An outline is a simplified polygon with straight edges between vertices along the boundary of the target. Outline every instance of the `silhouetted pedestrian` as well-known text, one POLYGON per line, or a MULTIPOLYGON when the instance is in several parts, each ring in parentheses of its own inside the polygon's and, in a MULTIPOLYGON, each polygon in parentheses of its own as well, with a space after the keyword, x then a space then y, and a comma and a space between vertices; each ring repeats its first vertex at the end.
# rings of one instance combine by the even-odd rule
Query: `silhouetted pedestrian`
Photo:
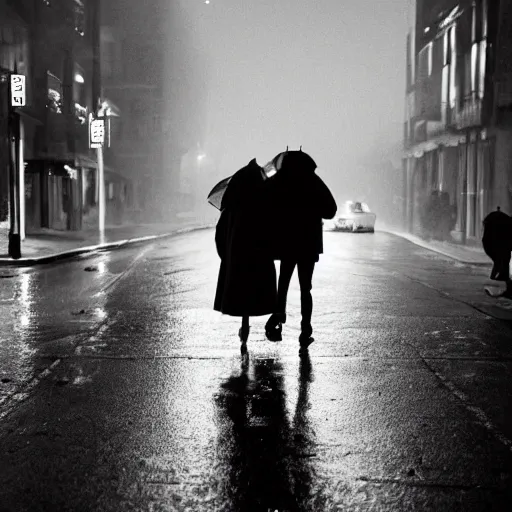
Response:
POLYGON ((274 259, 281 261, 278 285, 278 295, 276 308, 266 324, 266 337, 272 341, 280 341, 282 337, 282 324, 286 322, 286 309, 287 297, 290 281, 295 268, 297 267, 301 296, 301 333, 299 337, 301 349, 305 349, 313 342, 311 321, 313 306, 311 291, 315 264, 319 259, 319 254, 323 253, 323 236, 322 219, 332 219, 336 213, 337 205, 329 189, 316 173, 316 163, 309 155, 301 151, 286 151, 275 158, 274 163, 277 173, 269 184, 269 207, 273 215, 273 249, 274 259))
POLYGON ((269 228, 266 215, 265 172, 253 159, 249 164, 233 175, 222 198, 221 213, 216 229, 215 239, 217 251, 221 261, 214 305, 215 310, 228 315, 242 317, 242 324, 239 333, 243 351, 250 332, 249 317, 271 314, 275 309, 276 299, 276 275, 275 266, 269 248, 269 228))
POLYGON ((506 283, 506 289, 502 296, 512 299, 512 282, 510 276, 510 266, 512 247, 512 218, 503 212, 498 205, 497 211, 491 212, 483 221, 484 227, 482 242, 485 253, 493 260, 493 266, 490 277, 492 280, 503 281, 506 283))

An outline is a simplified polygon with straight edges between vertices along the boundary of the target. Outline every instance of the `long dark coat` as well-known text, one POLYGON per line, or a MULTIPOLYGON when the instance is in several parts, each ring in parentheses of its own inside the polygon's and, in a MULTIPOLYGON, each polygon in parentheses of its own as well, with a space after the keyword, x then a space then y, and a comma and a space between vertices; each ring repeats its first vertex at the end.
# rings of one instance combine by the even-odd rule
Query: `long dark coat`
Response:
POLYGON ((221 261, 213 310, 232 316, 259 316, 274 313, 277 291, 275 266, 269 250, 269 228, 264 206, 266 202, 266 186, 261 169, 253 159, 249 164, 234 175, 229 184, 222 201, 220 218, 217 225, 215 238, 217 250, 221 261))
POLYGON ((331 219, 336 215, 337 207, 334 197, 324 182, 315 172, 316 164, 311 160, 310 164, 302 158, 300 152, 291 152, 284 157, 281 169, 268 183, 269 191, 269 212, 273 217, 272 247, 274 259, 278 260, 287 259, 312 259, 318 262, 319 254, 323 254, 323 234, 322 219, 331 219))
POLYGON ((499 210, 489 213, 483 222, 484 228, 482 242, 484 250, 489 257, 493 260, 493 267, 490 278, 494 280, 502 281, 506 281, 510 278, 509 267, 511 259, 512 245, 512 218, 503 212, 499 210))

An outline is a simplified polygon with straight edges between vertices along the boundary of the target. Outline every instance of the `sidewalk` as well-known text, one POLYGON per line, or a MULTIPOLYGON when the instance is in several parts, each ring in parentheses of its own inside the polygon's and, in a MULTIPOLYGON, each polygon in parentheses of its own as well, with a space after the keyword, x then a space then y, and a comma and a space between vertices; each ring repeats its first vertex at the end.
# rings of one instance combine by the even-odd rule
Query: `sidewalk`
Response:
POLYGON ((487 256, 482 248, 464 246, 453 243, 433 240, 425 240, 417 236, 407 233, 384 228, 381 230, 408 240, 416 245, 451 258, 465 264, 471 265, 492 267, 492 263, 489 257, 487 256))
POLYGON ((118 248, 123 245, 147 241, 170 236, 183 232, 210 227, 210 225, 197 222, 175 222, 171 223, 137 224, 133 225, 111 226, 106 227, 103 239, 101 239, 97 230, 80 231, 76 232, 42 229, 35 234, 29 234, 21 244, 21 252, 22 258, 15 260, 9 257, 7 253, 7 240, 0 250, 0 266, 26 266, 43 263, 48 263, 59 259, 101 250, 118 248))

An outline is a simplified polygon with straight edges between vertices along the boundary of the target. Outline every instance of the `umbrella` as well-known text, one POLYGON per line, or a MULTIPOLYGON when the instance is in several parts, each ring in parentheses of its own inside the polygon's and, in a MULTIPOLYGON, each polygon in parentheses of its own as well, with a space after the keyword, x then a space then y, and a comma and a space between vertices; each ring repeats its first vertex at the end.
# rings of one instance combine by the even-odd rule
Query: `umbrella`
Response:
POLYGON ((208 195, 207 199, 210 204, 219 210, 221 210, 222 199, 229 183, 231 180, 232 176, 228 176, 230 177, 225 178, 215 185, 208 195))
POLYGON ((249 164, 236 172, 231 176, 225 178, 215 185, 208 195, 207 199, 210 204, 221 211, 226 205, 235 206, 241 206, 254 199, 254 194, 258 193, 259 187, 265 179, 263 175, 272 172, 270 168, 263 168, 258 165, 255 158, 249 164))
POLYGON ((276 170, 278 171, 285 169, 289 169, 293 171, 297 169, 302 169, 307 171, 314 172, 317 167, 317 164, 309 154, 302 151, 302 149, 298 150, 290 151, 287 149, 286 151, 278 154, 272 161, 276 170))

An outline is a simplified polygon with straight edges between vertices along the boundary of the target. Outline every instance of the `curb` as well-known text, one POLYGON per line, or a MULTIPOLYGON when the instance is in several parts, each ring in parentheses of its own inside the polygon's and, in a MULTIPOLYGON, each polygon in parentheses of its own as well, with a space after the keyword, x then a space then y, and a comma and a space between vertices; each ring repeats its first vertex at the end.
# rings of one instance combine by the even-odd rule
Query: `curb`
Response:
POLYGON ((7 266, 23 267, 49 263, 76 256, 86 254, 92 254, 105 251, 118 249, 128 245, 133 245, 170 237, 185 233, 207 229, 215 226, 213 223, 207 225, 203 225, 177 229, 170 232, 157 235, 152 235, 122 240, 89 246, 81 247, 44 256, 32 258, 21 258, 16 260, 9 258, 0 258, 0 267, 7 266))
POLYGON ((457 256, 450 253, 439 248, 433 247, 426 242, 422 242, 421 240, 417 240, 396 232, 383 229, 378 230, 406 240, 413 244, 423 248, 442 255, 457 261, 462 264, 481 267, 487 267, 492 266, 491 261, 487 262, 482 262, 465 260, 457 256))

